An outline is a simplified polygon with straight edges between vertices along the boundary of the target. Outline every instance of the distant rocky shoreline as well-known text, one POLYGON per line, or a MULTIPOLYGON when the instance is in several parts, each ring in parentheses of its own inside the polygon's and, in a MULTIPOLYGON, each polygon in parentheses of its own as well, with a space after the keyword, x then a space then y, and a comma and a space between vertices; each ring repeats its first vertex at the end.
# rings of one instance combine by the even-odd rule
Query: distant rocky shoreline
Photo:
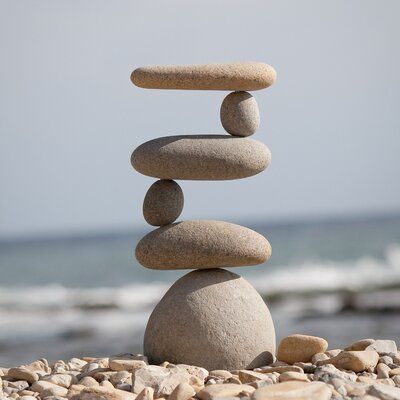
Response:
POLYGON ((390 400, 400 399, 400 353, 394 340, 363 339, 349 345, 343 349, 328 350, 328 343, 323 338, 304 335, 290 335, 280 342, 276 356, 271 364, 253 370, 245 369, 230 371, 224 369, 209 371, 202 367, 171 363, 166 361, 159 365, 149 365, 147 357, 142 355, 124 354, 98 358, 91 357, 73 358, 67 362, 59 360, 51 364, 45 359, 41 359, 26 365, 10 368, 0 367, 0 399, 36 400, 40 399, 53 400, 71 399, 76 400, 261 400, 288 399, 321 400, 374 399, 390 400))

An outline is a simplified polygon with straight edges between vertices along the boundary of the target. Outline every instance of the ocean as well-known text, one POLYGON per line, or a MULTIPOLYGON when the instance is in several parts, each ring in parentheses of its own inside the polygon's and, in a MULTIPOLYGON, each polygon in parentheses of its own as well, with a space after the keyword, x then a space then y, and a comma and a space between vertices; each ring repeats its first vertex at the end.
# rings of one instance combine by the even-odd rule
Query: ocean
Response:
MULTIPOLYGON (((67 359, 73 356, 99 356, 127 352, 141 352, 144 329, 151 310, 173 282, 189 271, 156 271, 143 268, 134 259, 135 244, 146 231, 106 233, 95 235, 0 241, 0 366, 17 365, 44 357, 50 360, 67 359)), ((325 337, 332 348, 342 347, 356 339, 369 337, 393 339, 400 343, 400 215, 378 217, 301 221, 290 223, 240 223, 265 235, 272 245, 273 255, 266 264, 245 268, 231 268, 235 272, 241 274, 253 284, 268 304, 275 324, 277 339, 292 333, 305 333, 325 337)))

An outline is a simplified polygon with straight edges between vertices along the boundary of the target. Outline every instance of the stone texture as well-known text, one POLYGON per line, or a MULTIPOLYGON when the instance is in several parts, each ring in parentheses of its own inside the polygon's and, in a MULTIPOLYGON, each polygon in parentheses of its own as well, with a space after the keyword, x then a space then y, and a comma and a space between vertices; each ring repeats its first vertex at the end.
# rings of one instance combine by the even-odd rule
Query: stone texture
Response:
POLYGON ((198 65, 182 65, 150 66, 138 68, 131 73, 131 80, 137 87, 152 89, 206 90, 222 90, 237 91, 242 90, 246 91, 258 90, 266 88, 273 84, 276 79, 276 71, 270 66, 261 62, 236 62, 232 63, 226 63, 198 65))
POLYGON ((384 400, 396 400, 400 399, 400 388, 388 386, 389 385, 379 384, 375 384, 370 387, 368 391, 370 395, 376 396, 378 398, 384 400))
POLYGON ((252 396, 252 400, 285 400, 289 399, 298 400, 327 400, 331 398, 332 392, 323 382, 312 382, 288 381, 290 382, 285 382, 260 388, 255 391, 252 396))
POLYGON ((223 269, 203 270, 194 271, 180 278, 168 291, 156 307, 151 315, 146 329, 144 341, 144 351, 151 363, 159 364, 166 359, 174 363, 182 363, 200 366, 210 370, 222 369, 227 370, 253 368, 269 364, 275 351, 275 334, 272 320, 268 309, 262 299, 252 286, 240 276, 223 269))
POLYGON ((133 393, 139 394, 144 389, 150 387, 154 390, 154 394, 155 398, 169 396, 180 383, 189 383, 190 376, 188 372, 175 367, 167 368, 154 365, 150 365, 145 368, 140 369, 134 372, 132 389, 133 393))
POLYGON ((78 379, 74 376, 70 374, 62 373, 64 374, 55 374, 42 377, 41 380, 50 382, 57 385, 67 388, 69 388, 72 384, 76 384, 78 379))
POLYGON ((131 164, 139 173, 160 179, 197 180, 227 180, 245 178, 255 175, 263 171, 269 164, 271 160, 271 154, 268 148, 262 143, 250 138, 234 137, 226 135, 213 135, 187 135, 163 137, 151 140, 140 145, 133 152, 131 158, 131 164))
POLYGON ((370 368, 375 368, 378 362, 379 357, 377 352, 372 350, 366 350, 362 351, 343 351, 335 357, 331 358, 327 360, 318 362, 318 365, 332 364, 336 367, 356 372, 361 372, 366 370, 370 368))
POLYGON ((68 399, 75 400, 135 400, 137 396, 135 394, 127 392, 122 390, 99 386, 97 387, 87 387, 79 385, 73 385, 67 395, 68 399))
POLYGON ((277 354, 277 358, 282 361, 292 364, 296 362, 309 362, 314 355, 318 353, 322 353, 326 351, 328 344, 326 340, 322 338, 313 336, 298 334, 285 337, 279 344, 277 354))
POLYGON ((215 385, 210 385, 206 387, 197 393, 197 397, 202 400, 210 400, 218 398, 235 396, 252 394, 256 389, 248 385, 236 384, 213 384, 215 385))
POLYGON ((397 353, 397 347, 395 341, 391 340, 376 340, 376 341, 368 346, 365 350, 372 350, 376 351, 379 355, 384 355, 388 354, 397 353))
POLYGON ((143 204, 143 214, 145 219, 150 225, 157 226, 164 226, 173 223, 180 215, 182 211, 184 203, 184 196, 181 188, 174 180, 158 180, 150 186, 146 194, 143 204))
POLYGON ((156 229, 142 238, 137 245, 135 253, 137 260, 142 266, 153 269, 167 270, 184 269, 205 269, 221 267, 234 267, 260 264, 268 260, 271 254, 271 247, 268 241, 261 235, 254 231, 236 224, 220 221, 210 221, 204 220, 192 221, 188 220, 156 229))
POLYGON ((188 400, 192 397, 195 396, 196 393, 192 386, 191 386, 187 383, 181 383, 175 388, 169 397, 168 400, 188 400))
POLYGON ((109 364, 109 368, 114 371, 126 371, 133 372, 138 369, 145 368, 147 365, 146 361, 137 358, 137 356, 128 354, 118 355, 110 357, 109 364))
POLYGON ((220 117, 222 125, 229 134, 236 136, 249 136, 255 133, 258 128, 259 128, 260 122, 259 108, 255 99, 250 93, 241 91, 242 92, 233 92, 226 96, 222 103, 220 110, 220 117))
POLYGON ((295 372, 284 372, 279 376, 279 380, 280 382, 293 381, 308 381, 308 380, 307 376, 303 373, 295 372))
POLYGON ((361 351, 366 349, 367 347, 375 342, 375 339, 372 339, 368 338, 366 339, 362 339, 355 342, 344 348, 346 349, 343 350, 350 351, 361 351))

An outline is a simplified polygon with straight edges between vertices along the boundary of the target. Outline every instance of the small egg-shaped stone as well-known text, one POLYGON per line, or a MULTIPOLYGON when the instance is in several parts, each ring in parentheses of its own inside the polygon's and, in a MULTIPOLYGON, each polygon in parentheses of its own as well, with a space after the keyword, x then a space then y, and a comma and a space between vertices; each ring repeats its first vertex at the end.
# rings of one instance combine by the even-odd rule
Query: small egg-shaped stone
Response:
POLYGON ((184 198, 182 190, 178 183, 172 180, 159 180, 152 184, 147 192, 143 204, 143 214, 145 219, 150 225, 157 226, 164 226, 173 223, 180 215, 182 211, 184 202, 184 198))
POLYGON ((222 103, 220 111, 220 117, 222 125, 229 134, 236 136, 249 136, 255 133, 258 128, 259 128, 260 122, 259 108, 255 99, 250 93, 243 91, 236 92, 233 92, 226 96, 222 103))

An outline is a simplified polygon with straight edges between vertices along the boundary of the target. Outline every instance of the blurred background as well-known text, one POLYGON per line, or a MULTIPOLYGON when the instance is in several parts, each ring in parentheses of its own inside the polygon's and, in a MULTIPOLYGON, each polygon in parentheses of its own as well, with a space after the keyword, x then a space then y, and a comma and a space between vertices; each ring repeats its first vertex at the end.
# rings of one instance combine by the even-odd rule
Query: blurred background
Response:
POLYGON ((139 175, 130 165, 130 154, 140 143, 164 135, 199 133, 222 133, 218 111, 226 92, 141 90, 130 83, 130 73, 135 67, 154 64, 183 64, 251 60, 264 61, 274 66, 279 78, 271 88, 253 93, 260 107, 262 125, 254 137, 269 146, 274 160, 266 172, 245 180, 218 182, 180 182, 186 197, 182 219, 221 219, 242 224, 265 234, 273 248, 273 256, 265 266, 235 269, 253 283, 270 307, 278 338, 291 333, 307 333, 327 337, 331 348, 343 347, 354 339, 369 337, 400 340, 400 114, 399 2, 371 0, 323 2, 222 0, 133 2, 126 0, 21 1, 0 0, 0 43, 2 56, 0 77, 0 365, 13 365, 42 357, 51 359, 141 351, 142 336, 149 313, 173 281, 188 271, 169 272, 148 270, 139 266, 133 255, 136 242, 153 228, 146 225, 141 214, 142 200, 153 179, 139 175))

